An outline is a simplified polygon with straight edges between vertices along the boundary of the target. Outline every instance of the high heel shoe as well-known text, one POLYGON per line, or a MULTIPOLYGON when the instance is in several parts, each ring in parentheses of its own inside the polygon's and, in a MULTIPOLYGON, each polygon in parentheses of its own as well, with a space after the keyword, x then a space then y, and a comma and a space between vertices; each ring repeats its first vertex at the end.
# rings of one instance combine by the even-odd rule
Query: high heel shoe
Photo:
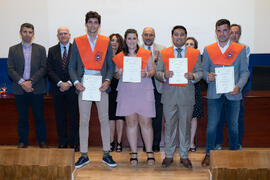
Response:
POLYGON ((114 141, 110 143, 111 149, 110 147, 110 152, 113 152, 115 149, 115 141, 114 141))
POLYGON ((137 152, 132 152, 130 154, 131 155, 130 162, 131 165, 133 165, 133 166, 137 166, 138 163, 138 159, 137 159, 137 152), (136 156, 135 155, 136 155, 136 156), (134 156, 135 156, 135 157, 134 156))
POLYGON ((154 165, 155 163, 154 153, 152 152, 146 152, 147 154, 147 164, 150 165, 154 165), (152 155, 153 156, 149 157, 150 153, 152 155))
POLYGON ((118 141, 116 147, 116 152, 122 152, 122 142, 118 143, 118 141))

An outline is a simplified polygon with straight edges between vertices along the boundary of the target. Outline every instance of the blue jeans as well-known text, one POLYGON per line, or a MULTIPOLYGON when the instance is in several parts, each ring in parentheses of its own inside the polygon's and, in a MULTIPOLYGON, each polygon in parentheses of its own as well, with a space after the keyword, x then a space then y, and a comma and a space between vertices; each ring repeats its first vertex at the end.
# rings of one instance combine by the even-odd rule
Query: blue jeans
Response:
POLYGON ((239 149, 238 126, 238 121, 240 106, 240 100, 236 100, 232 101, 227 99, 224 94, 218 99, 209 99, 207 100, 208 110, 208 118, 207 131, 206 135, 207 137, 206 150, 206 154, 210 155, 210 150, 212 150, 215 148, 216 140, 216 134, 218 125, 221 118, 221 115, 224 108, 224 113, 227 120, 228 127, 229 141, 230 146, 229 149, 232 150, 237 150, 239 149))
MULTIPOLYGON (((242 145, 242 140, 244 135, 244 98, 247 90, 244 88, 242 92, 242 95, 243 99, 241 100, 240 101, 240 107, 238 123, 239 139, 239 144, 242 145)), ((221 114, 221 118, 219 123, 218 126, 216 134, 216 144, 223 144, 224 139, 224 135, 225 121, 227 119, 225 113, 226 110, 223 107, 223 110, 221 114)))

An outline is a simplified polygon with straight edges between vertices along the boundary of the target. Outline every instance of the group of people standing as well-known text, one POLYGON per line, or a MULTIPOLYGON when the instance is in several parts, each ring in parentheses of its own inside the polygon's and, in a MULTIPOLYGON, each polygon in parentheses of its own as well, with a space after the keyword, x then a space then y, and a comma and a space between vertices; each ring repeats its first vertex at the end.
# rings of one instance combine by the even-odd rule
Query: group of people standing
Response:
POLYGON ((98 88, 101 92, 101 100, 95 102, 97 107, 101 130, 101 134, 104 154, 101 161, 111 167, 116 167, 117 163, 112 158, 110 151, 122 152, 122 137, 124 124, 126 124, 126 132, 131 151, 130 164, 136 166, 138 162, 137 153, 137 137, 140 130, 144 142, 148 166, 155 163, 154 152, 160 151, 160 146, 163 114, 165 121, 165 157, 161 166, 165 168, 171 165, 176 147, 176 136, 178 131, 180 145, 179 143, 180 163, 186 168, 192 168, 192 164, 188 156, 188 151, 196 151, 194 140, 197 124, 197 118, 203 117, 203 107, 199 81, 204 78, 208 85, 207 99, 208 111, 207 140, 206 154, 201 166, 209 166, 210 150, 215 149, 218 123, 222 122, 221 117, 226 117, 229 131, 230 149, 235 150, 240 148, 238 129, 238 118, 240 109, 241 93, 249 77, 246 52, 246 46, 230 41, 231 29, 230 22, 224 18, 216 22, 217 43, 207 46, 204 51, 202 61, 196 38, 187 38, 187 31, 184 26, 176 25, 171 32, 172 46, 167 48, 155 43, 155 32, 153 28, 145 27, 142 34, 143 44, 139 47, 138 40, 138 32, 134 29, 127 29, 124 35, 124 39, 118 34, 113 34, 108 37, 98 34, 101 23, 101 17, 97 12, 89 11, 85 17, 85 23, 87 34, 74 38, 73 44, 69 43, 70 33, 67 27, 60 27, 57 32, 59 43, 49 49, 48 58, 46 58, 45 48, 32 42, 34 34, 34 26, 28 23, 22 24, 20 32, 22 38, 22 42, 10 48, 8 59, 8 73, 13 82, 14 93, 19 116, 18 126, 19 142, 18 148, 26 148, 28 144, 28 124, 27 117, 29 105, 33 110, 37 137, 40 147, 47 147, 45 122, 43 116, 43 95, 45 91, 45 83, 44 78, 47 71, 54 102, 56 122, 59 139, 59 148, 65 148, 69 147, 81 152, 81 156, 75 164, 77 169, 89 164, 88 149, 89 124, 92 101, 82 100, 82 93, 85 89, 83 81, 85 75, 93 75, 102 76, 102 85, 98 88), (232 92, 221 94, 216 94, 215 67, 234 66, 235 87, 232 92), (124 57, 141 57, 141 83, 123 82, 124 57), (169 58, 187 58, 188 71, 183 75, 187 80, 187 84, 170 84, 168 80, 174 76, 174 72, 169 69, 169 58), (67 136, 66 127, 67 113, 69 117, 69 136, 67 136), (115 130, 118 136, 115 142, 115 130))

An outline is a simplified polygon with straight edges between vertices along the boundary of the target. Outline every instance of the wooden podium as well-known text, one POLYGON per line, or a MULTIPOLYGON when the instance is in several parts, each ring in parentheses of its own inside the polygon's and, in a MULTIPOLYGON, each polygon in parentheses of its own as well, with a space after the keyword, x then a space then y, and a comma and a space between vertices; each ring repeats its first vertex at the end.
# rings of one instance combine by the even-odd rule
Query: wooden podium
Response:
POLYGON ((74 149, 58 149, 54 148, 42 149, 35 149, 37 148, 32 149, 0 149, 0 175, 1 179, 6 180, 17 179, 24 180, 40 180, 55 179, 68 180, 72 179, 72 173, 74 169, 74 149))
POLYGON ((251 150, 234 151, 226 150, 221 150, 219 151, 211 151, 210 160, 210 179, 215 180, 270 180, 270 150, 255 150, 257 151, 251 150))

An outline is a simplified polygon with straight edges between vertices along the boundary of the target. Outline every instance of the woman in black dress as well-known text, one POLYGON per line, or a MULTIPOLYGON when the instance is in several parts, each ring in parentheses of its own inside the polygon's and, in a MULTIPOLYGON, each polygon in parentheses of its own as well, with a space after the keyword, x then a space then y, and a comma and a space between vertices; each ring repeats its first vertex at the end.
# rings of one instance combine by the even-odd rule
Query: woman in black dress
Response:
MULTIPOLYGON (((191 132, 190 147, 189 151, 194 152, 196 152, 196 146, 194 142, 195 134, 196 134, 197 124, 197 120, 198 118, 202 118, 204 114, 203 109, 203 104, 202 99, 200 82, 199 82, 195 84, 195 103, 192 117, 191 124, 191 132)), ((196 39, 192 37, 188 37, 185 44, 187 48, 188 47, 189 47, 197 49, 198 47, 198 43, 196 39)))
MULTIPOLYGON (((110 137, 111 151, 122 152, 122 135, 124 123, 124 117, 119 117, 115 115, 116 113, 116 109, 117 105, 116 101, 117 93, 116 89, 118 84, 118 79, 117 79, 114 77, 113 76, 111 83, 110 88, 111 86, 111 90, 109 94, 109 110, 110 130, 110 137), (117 139, 116 141, 114 140, 115 134, 115 129, 117 133, 117 139)), ((113 55, 114 56, 118 53, 122 51, 123 47, 123 39, 120 34, 112 34, 109 36, 111 43, 113 55)))

